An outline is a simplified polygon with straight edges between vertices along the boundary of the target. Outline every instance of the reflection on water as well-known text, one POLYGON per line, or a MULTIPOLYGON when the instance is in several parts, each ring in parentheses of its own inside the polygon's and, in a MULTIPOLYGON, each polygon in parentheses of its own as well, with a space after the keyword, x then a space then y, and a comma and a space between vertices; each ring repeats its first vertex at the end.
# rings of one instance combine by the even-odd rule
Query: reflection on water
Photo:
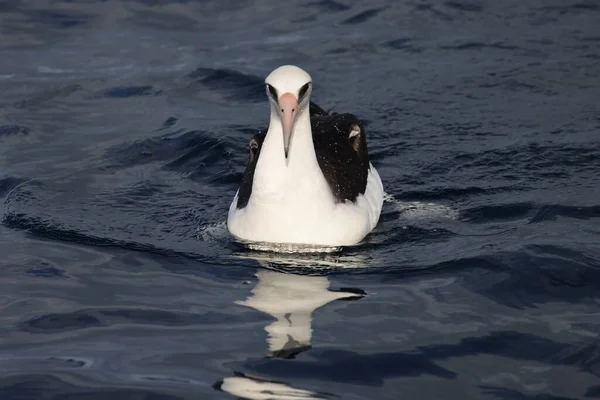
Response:
POLYGON ((333 248, 322 248, 323 251, 312 251, 309 247, 297 246, 294 252, 292 247, 288 247, 289 252, 281 252, 266 250, 257 250, 251 247, 246 244, 242 244, 239 248, 231 253, 234 258, 256 261, 264 268, 271 270, 282 271, 289 273, 304 275, 308 274, 313 275, 322 275, 342 269, 354 269, 365 268, 370 264, 374 264, 373 259, 367 260, 362 253, 356 250, 360 246, 364 249, 364 244, 354 247, 350 246, 336 251, 325 251, 333 248))
POLYGON ((314 253, 333 253, 341 251, 343 247, 330 246, 310 245, 308 244, 282 243, 254 242, 248 242, 247 245, 251 250, 260 251, 292 254, 301 253, 305 253, 309 254, 314 253))
POLYGON ((575 399, 600 398, 600 245, 598 77, 600 73, 599 5, 597 0, 511 1, 454 0, 374 1, 315 0, 286 3, 273 19, 273 1, 234 2, 165 0, 89 1, 0 1, 0 93, 0 371, 0 399, 93 400, 106 399, 171 400, 217 398, 319 398, 326 391, 341 399, 575 399), (249 138, 268 124, 264 76, 283 63, 301 64, 315 79, 315 101, 333 112, 355 112, 367 125, 370 155, 388 190, 379 225, 362 244, 330 253, 269 255, 232 240, 224 220, 247 163, 249 138), (366 290, 369 297, 344 307, 327 297, 339 295, 321 277, 298 281, 297 275, 327 276, 335 289, 339 279, 366 290), (291 273, 281 282, 266 275, 254 278, 258 261, 267 270, 291 273), (213 382, 220 381, 225 393, 214 393, 213 382))
POLYGON ((276 320, 265 328, 268 334, 269 357, 290 359, 311 347, 312 327, 312 313, 317 309, 332 301, 339 299, 358 299, 364 297, 364 292, 359 289, 345 289, 337 291, 329 288, 330 282, 326 276, 306 276, 287 274, 266 270, 259 270, 256 274, 258 282, 247 299, 235 303, 250 307, 273 316, 276 320))
POLYGON ((219 389, 244 399, 249 399, 256 400, 263 399, 278 400, 327 399, 334 396, 326 393, 320 393, 294 388, 282 382, 272 381, 239 373, 236 373, 235 376, 226 378, 222 381, 216 384, 215 388, 219 389))
MULTIPOLYGON (((236 301, 237 304, 253 308, 274 317, 275 321, 266 326, 268 350, 267 354, 268 358, 292 359, 302 352, 311 349, 312 329, 312 313, 317 309, 335 300, 357 300, 367 295, 363 290, 355 288, 331 289, 328 276, 311 276, 290 274, 268 270, 258 270, 256 274, 258 281, 250 296, 242 301, 236 301)), ((252 399, 267 399, 325 398, 315 393, 293 388, 283 383, 266 380, 241 374, 226 378, 219 384, 218 388, 240 397, 252 399)))

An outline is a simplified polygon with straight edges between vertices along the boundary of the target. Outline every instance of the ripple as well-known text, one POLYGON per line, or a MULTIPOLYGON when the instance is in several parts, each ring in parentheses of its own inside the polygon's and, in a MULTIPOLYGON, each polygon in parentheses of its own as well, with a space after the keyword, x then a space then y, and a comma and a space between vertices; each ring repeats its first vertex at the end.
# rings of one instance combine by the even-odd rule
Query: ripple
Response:
POLYGON ((554 11, 560 14, 569 14, 580 13, 590 11, 600 11, 600 5, 596 4, 596 2, 579 2, 577 3, 573 3, 568 5, 554 6, 547 6, 542 8, 545 10, 554 11))
POLYGON ((430 4, 418 3, 413 6, 414 7, 416 11, 426 11, 441 20, 448 21, 454 20, 453 19, 453 18, 450 14, 440 11, 430 4))
POLYGON ((56 357, 52 357, 47 360, 50 361, 59 363, 69 368, 81 368, 89 366, 91 363, 91 361, 72 358, 56 357))
POLYGON ((455 9, 460 11, 473 12, 481 12, 485 9, 484 8, 481 4, 473 2, 446 1, 444 4, 447 7, 455 9))
POLYGON ((113 147, 106 150, 104 157, 111 163, 104 168, 125 168, 159 161, 163 161, 171 159, 177 156, 187 149, 187 146, 197 140, 197 136, 206 134, 200 131, 190 131, 183 133, 179 131, 175 131, 159 136, 133 142, 127 142, 113 147))
POLYGON ((38 111, 43 108, 58 104, 62 104, 69 100, 73 99, 76 95, 80 95, 83 90, 83 86, 78 84, 69 84, 65 85, 58 85, 50 89, 35 93, 34 95, 29 96, 24 99, 17 101, 12 106, 17 109, 22 109, 34 112, 38 111))
POLYGON ((34 357, 5 357, 0 361, 7 366, 11 366, 11 364, 17 364, 20 369, 36 369, 45 368, 57 370, 58 369, 62 370, 83 369, 91 367, 93 363, 92 360, 74 357, 60 356, 52 356, 44 358, 34 357))
POLYGON ((19 329, 24 332, 39 334, 48 334, 92 328, 104 328, 120 324, 153 325, 164 327, 181 327, 202 324, 222 324, 227 323, 230 317, 224 314, 219 314, 212 312, 208 312, 200 314, 192 314, 180 312, 172 312, 155 309, 117 309, 113 310, 101 309, 88 309, 65 313, 49 314, 22 322, 19 329))
MULTIPOLYGON (((414 190, 408 190, 396 195, 397 198, 409 201, 424 200, 451 200, 483 194, 493 193, 495 192, 478 187, 454 188, 435 188, 427 191, 423 190, 416 191, 414 190)), ((496 189, 497 191, 502 189, 496 189)))
POLYGON ((126 143, 111 148, 106 151, 104 157, 111 163, 104 167, 108 169, 119 169, 137 166, 150 163, 161 162, 163 169, 175 171, 191 178, 204 180, 214 184, 230 185, 239 181, 243 172, 231 171, 233 157, 228 144, 222 139, 209 132, 194 130, 185 132, 177 131, 131 143, 126 143))
POLYGON ((123 399, 142 399, 165 400, 182 400, 183 397, 166 394, 148 389, 115 388, 114 384, 105 384, 100 390, 93 385, 89 386, 81 384, 79 386, 72 381, 78 382, 79 378, 62 375, 60 377, 49 374, 14 374, 0 379, 0 397, 7 399, 29 399, 48 398, 77 399, 108 398, 123 399))
POLYGON ((397 201, 395 205, 397 210, 400 214, 401 219, 412 221, 419 220, 432 220, 447 219, 454 220, 459 217, 459 211, 449 206, 441 204, 426 202, 401 202, 397 201))
POLYGON ((56 278, 60 277, 62 278, 66 277, 65 275, 65 271, 61 269, 54 267, 46 267, 42 268, 33 268, 26 271, 27 274, 38 277, 51 278, 56 278))
POLYGON ((0 197, 2 197, 6 196, 9 192, 20 184, 26 181, 24 180, 26 179, 22 179, 14 177, 7 177, 3 178, 0 178, 0 197))
POLYGON ((343 21, 342 24, 360 24, 368 21, 376 16, 386 8, 374 8, 372 9, 366 10, 351 17, 343 21))
POLYGON ((163 91, 155 89, 151 86, 129 86, 127 87, 116 87, 108 89, 104 92, 104 97, 111 98, 124 98, 144 96, 154 96, 159 94, 163 91))
POLYGON ((461 210, 460 215, 461 220, 473 223, 487 223, 495 221, 527 220, 535 209, 535 205, 531 203, 515 203, 517 204, 512 204, 488 206, 483 206, 469 209, 461 210))
POLYGON ((524 146, 515 146, 478 152, 453 154, 436 166, 441 169, 458 173, 469 171, 472 175, 480 172, 487 177, 493 174, 497 177, 504 177, 508 182, 513 182, 511 189, 515 190, 515 182, 529 183, 531 185, 538 185, 540 180, 547 181, 555 185, 557 181, 572 180, 576 169, 579 182, 584 174, 595 174, 599 172, 600 150, 590 143, 583 143, 579 145, 545 145, 532 143, 524 146))
POLYGON ((414 377, 424 375, 451 380, 457 377, 456 373, 436 364, 432 358, 422 352, 415 354, 399 352, 390 352, 363 354, 352 351, 332 349, 325 349, 321 350, 313 350, 311 360, 296 360, 291 364, 287 360, 273 359, 269 362, 251 360, 245 363, 245 368, 258 374, 269 376, 277 376, 287 380, 301 376, 305 379, 309 378, 332 382, 352 382, 359 385, 379 386, 383 385, 385 379, 402 376, 407 377, 414 377), (343 367, 350 365, 354 368, 343 367))
POLYGON ((481 385, 482 392, 495 398, 506 400, 536 400, 540 399, 551 400, 576 400, 572 397, 555 396, 547 391, 536 390, 534 394, 529 394, 530 390, 522 391, 485 385, 481 385))
POLYGON ((456 235, 457 234, 447 229, 439 228, 435 227, 429 228, 414 226, 396 226, 385 230, 385 232, 373 232, 370 237, 367 238, 368 242, 379 247, 385 245, 390 245, 394 243, 401 243, 405 244, 412 243, 419 243, 422 245, 429 241, 435 241, 435 242, 448 239, 456 235))
POLYGON ((409 38, 398 38, 384 43, 383 46, 395 50, 401 50, 406 51, 410 53, 420 53, 424 50, 418 47, 413 44, 413 39, 409 38))
POLYGON ((523 91, 525 92, 542 93, 551 96, 559 95, 554 91, 548 89, 539 85, 536 85, 527 81, 523 81, 515 79, 501 79, 494 82, 484 83, 478 85, 482 88, 486 89, 499 88, 504 89, 508 91, 515 92, 519 92, 523 91))
POLYGON ((553 221, 560 217, 575 218, 573 219, 588 220, 594 218, 600 218, 600 206, 594 206, 582 207, 559 205, 542 205, 537 211, 537 213, 530 219, 529 223, 538 223, 544 221, 553 221))
MULTIPOLYGON (((181 137, 183 151, 167 163, 164 167, 188 174, 191 178, 198 177, 203 177, 215 183, 225 183, 230 184, 232 176, 229 176, 223 180, 221 173, 223 166, 232 157, 227 143, 217 138, 210 134, 196 132, 193 134, 186 134, 181 137)), ((235 178, 239 178, 236 173, 235 178)))
POLYGON ((549 363, 555 365, 568 365, 582 367, 596 375, 600 372, 600 348, 594 345, 582 347, 554 341, 537 335, 510 331, 497 331, 484 336, 461 339, 459 343, 448 345, 418 346, 419 350, 427 354, 434 359, 444 359, 452 357, 461 357, 485 354, 491 354, 507 358, 521 360, 536 360, 542 355, 554 355, 549 357, 542 357, 549 363))
POLYGON ((493 49, 508 50, 516 50, 520 48, 517 46, 504 44, 501 42, 486 43, 480 42, 463 42, 450 46, 440 46, 441 49, 466 50, 479 50, 489 48, 493 49))
POLYGON ((211 90, 220 94, 230 101, 264 102, 264 79, 256 76, 242 73, 237 71, 226 69, 198 68, 187 76, 211 90))
POLYGON ((333 0, 320 0, 322 1, 317 1, 309 3, 308 6, 319 8, 318 9, 323 12, 339 12, 348 10, 350 7, 342 3, 337 2, 333 0))
POLYGON ((526 251, 513 252, 462 259, 443 263, 437 266, 437 270, 463 268, 473 269, 473 273, 466 276, 465 281, 468 287, 489 299, 508 306, 518 308, 534 307, 539 304, 550 302, 555 298, 560 298, 567 302, 577 303, 587 299, 594 298, 600 289, 600 259, 571 249, 556 246, 544 245, 531 245, 526 247, 526 251), (507 275, 501 280, 486 276, 483 272, 475 273, 475 271, 502 272, 507 275), (527 268, 519 268, 525 264, 527 268))
MULTIPOLYGON (((393 196, 387 193, 384 193, 384 202, 393 204, 396 211, 400 214, 399 219, 410 221, 425 220, 448 219, 457 219, 459 214, 457 210, 449 206, 431 202, 411 201, 413 202, 399 201, 393 196)), ((387 219, 385 213, 383 219, 387 219)))
POLYGON ((0 125, 0 136, 13 136, 20 135, 24 136, 29 135, 30 131, 30 129, 24 126, 14 125, 0 125))
POLYGON ((80 12, 78 13, 53 10, 36 10, 27 12, 30 21, 34 23, 39 23, 63 29, 68 29, 92 22, 93 18, 80 12))
POLYGON ((97 317, 90 315, 83 311, 69 314, 53 314, 47 315, 23 322, 20 329, 22 331, 34 333, 50 333, 67 331, 86 328, 104 326, 97 317))
MULTIPOLYGON (((178 251, 172 248, 164 247, 159 246, 160 238, 156 238, 150 241, 156 242, 156 245, 139 241, 124 240, 115 238, 115 227, 109 227, 95 226, 99 235, 104 234, 107 236, 97 236, 89 233, 89 228, 85 228, 86 231, 80 231, 73 229, 68 229, 55 222, 46 221, 38 217, 32 217, 22 213, 13 213, 9 212, 4 215, 2 221, 2 225, 8 228, 26 232, 31 235, 41 238, 55 240, 64 242, 99 247, 120 249, 151 254, 158 256, 178 258, 201 261, 210 259, 214 261, 215 254, 204 248, 204 252, 190 252, 178 251), (109 233, 104 232, 103 229, 108 229, 109 233)), ((194 243, 198 244, 202 242, 195 241, 194 243)), ((198 250, 203 248, 197 245, 198 250)), ((125 237, 129 236, 124 231, 125 237)))
POLYGON ((176 125, 178 121, 178 118, 174 117, 168 117, 164 122, 162 126, 159 130, 162 130, 170 128, 176 125))

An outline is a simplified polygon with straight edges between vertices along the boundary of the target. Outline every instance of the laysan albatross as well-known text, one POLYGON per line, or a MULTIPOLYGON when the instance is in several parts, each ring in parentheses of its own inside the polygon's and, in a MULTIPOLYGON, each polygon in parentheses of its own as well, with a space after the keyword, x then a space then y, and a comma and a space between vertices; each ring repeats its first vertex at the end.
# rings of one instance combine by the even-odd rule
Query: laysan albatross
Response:
POLYGON ((229 209, 227 225, 232 235, 244 241, 326 246, 356 245, 377 225, 383 204, 383 186, 378 173, 369 160, 364 126, 358 118, 351 114, 329 114, 311 101, 312 81, 311 76, 299 67, 287 65, 276 69, 265 79, 266 91, 270 105, 270 122, 268 128, 255 135, 250 141, 250 155, 240 186, 229 209))

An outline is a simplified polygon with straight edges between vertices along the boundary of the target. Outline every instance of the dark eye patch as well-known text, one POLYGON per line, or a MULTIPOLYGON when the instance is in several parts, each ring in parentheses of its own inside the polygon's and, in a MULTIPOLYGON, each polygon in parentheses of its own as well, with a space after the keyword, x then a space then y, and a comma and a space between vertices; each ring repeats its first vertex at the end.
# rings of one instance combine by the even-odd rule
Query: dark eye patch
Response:
POLYGON ((267 83, 267 88, 273 98, 276 100, 278 99, 277 92, 275 88, 272 85, 268 84, 267 83))
POLYGON ((310 86, 310 82, 302 86, 299 92, 299 99, 302 99, 306 94, 310 86))

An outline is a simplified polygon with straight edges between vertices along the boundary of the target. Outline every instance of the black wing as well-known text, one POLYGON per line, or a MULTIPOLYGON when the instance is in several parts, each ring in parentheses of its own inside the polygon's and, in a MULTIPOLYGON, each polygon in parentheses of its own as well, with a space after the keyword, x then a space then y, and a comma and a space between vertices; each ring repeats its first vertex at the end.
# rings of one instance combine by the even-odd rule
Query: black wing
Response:
POLYGON ((250 149, 249 159, 240 185, 238 195, 237 208, 241 209, 245 207, 249 201, 252 192, 252 188, 255 169, 266 134, 268 129, 264 129, 257 134, 253 136, 249 143, 249 151, 250 149))
MULTIPOLYGON (((337 201, 341 202, 346 200, 355 201, 357 196, 364 193, 366 189, 369 163, 364 126, 358 118, 351 114, 334 114, 330 115, 316 103, 310 102, 311 125, 313 134, 313 140, 319 165, 337 201)), ((263 129, 250 140, 249 145, 250 155, 239 189, 237 205, 238 209, 246 207, 252 192, 252 186, 255 169, 266 134, 268 129, 263 129)))
POLYGON ((365 193, 370 165, 367 148, 365 131, 362 122, 355 116, 351 114, 334 114, 330 115, 316 115, 311 118, 311 123, 316 155, 320 167, 337 201, 342 202, 346 200, 354 202, 359 195, 365 193))

